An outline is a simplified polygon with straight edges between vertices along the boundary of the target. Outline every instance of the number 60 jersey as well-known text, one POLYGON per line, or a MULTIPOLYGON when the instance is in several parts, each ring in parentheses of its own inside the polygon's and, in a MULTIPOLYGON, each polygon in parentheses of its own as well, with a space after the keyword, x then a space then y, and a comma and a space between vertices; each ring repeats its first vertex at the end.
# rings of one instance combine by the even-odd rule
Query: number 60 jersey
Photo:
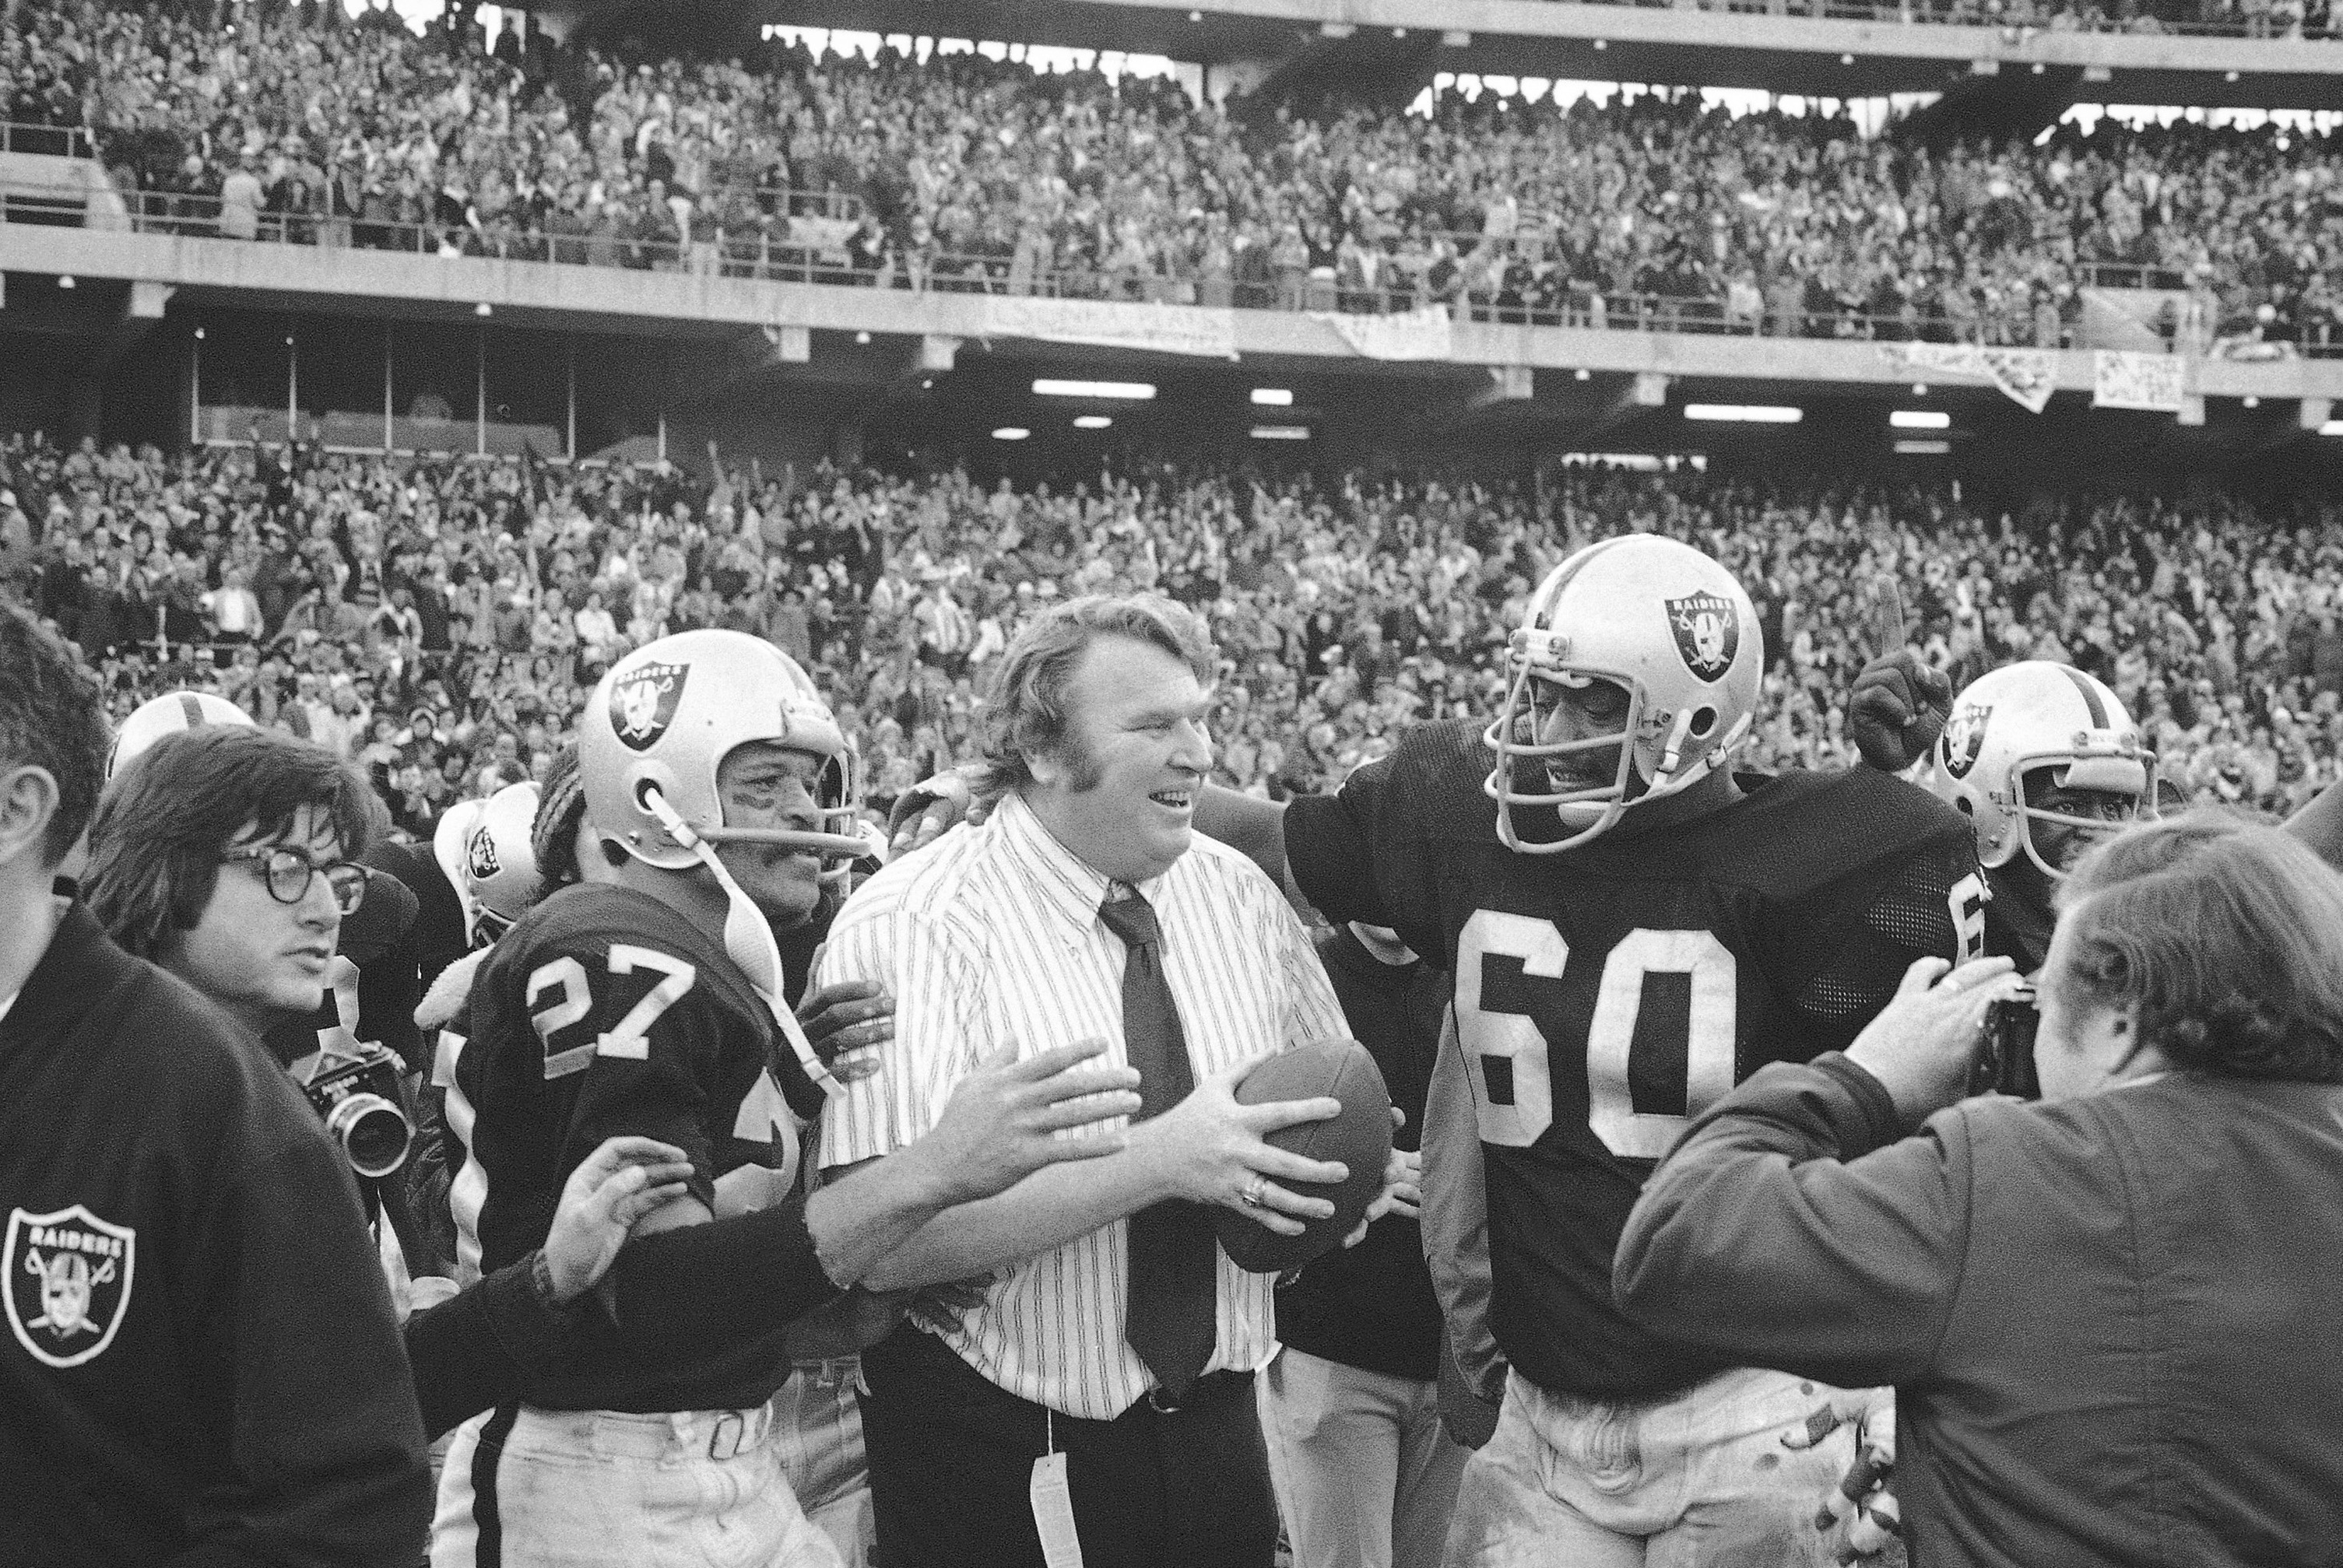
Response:
POLYGON ((1338 795, 1294 800, 1284 821, 1285 853, 1297 886, 1331 920, 1391 926, 1417 952, 1442 955, 1454 976, 1454 1020, 1477 1110, 1487 1188, 1493 1332, 1513 1365, 1542 1388, 1598 1397, 1655 1393, 1689 1387, 1720 1365, 1638 1330, 1614 1307, 1611 1282, 1615 1241, 1644 1181, 1692 1118, 1761 1066, 1844 1048, 1888 1000, 1915 959, 1970 957, 1981 950, 1985 899, 1968 822, 1926 792, 1872 769, 1742 779, 1745 796, 1695 820, 1636 831, 1635 819, 1563 854, 1517 853, 1497 841, 1494 806, 1482 789, 1493 759, 1475 728, 1445 722, 1410 729, 1391 756, 1355 772, 1338 795))

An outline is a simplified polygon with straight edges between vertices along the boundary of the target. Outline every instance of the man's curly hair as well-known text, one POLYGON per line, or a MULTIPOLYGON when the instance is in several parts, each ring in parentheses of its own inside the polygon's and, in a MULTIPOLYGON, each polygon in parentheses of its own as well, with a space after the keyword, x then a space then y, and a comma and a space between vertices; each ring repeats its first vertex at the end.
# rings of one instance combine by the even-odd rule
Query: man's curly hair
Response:
POLYGON ((582 879, 575 850, 578 831, 586 809, 579 748, 573 742, 558 753, 544 779, 531 831, 532 848, 539 879, 534 898, 539 900, 559 888, 582 879))
POLYGON ((2343 879, 2304 843, 2276 829, 2216 811, 2199 811, 2127 830, 2097 847, 2081 860, 2058 894, 2068 958, 2053 981, 2086 1005, 2135 1009, 2138 1036, 2180 1068, 2235 1078, 2343 1082, 2343 879))
MULTIPOLYGON (((1027 624, 1007 648, 982 711, 982 759, 972 787, 980 797, 992 799, 1034 782, 1029 759, 1061 750, 1068 743, 1071 716, 1068 690, 1085 650, 1095 641, 1111 636, 1154 646, 1186 666, 1207 687, 1216 675, 1216 650, 1203 621, 1179 602, 1155 593, 1123 596, 1090 595, 1052 607, 1027 624)), ((1081 778, 1089 759, 1077 754, 1075 775, 1081 778)))

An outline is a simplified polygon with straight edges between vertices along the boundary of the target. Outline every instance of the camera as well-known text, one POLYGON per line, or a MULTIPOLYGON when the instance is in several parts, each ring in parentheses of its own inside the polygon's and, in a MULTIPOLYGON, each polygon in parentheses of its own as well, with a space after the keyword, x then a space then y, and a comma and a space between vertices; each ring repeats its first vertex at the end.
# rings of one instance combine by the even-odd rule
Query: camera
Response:
POLYGON ((1995 1092, 2021 1099, 2038 1100, 2041 1091, 2035 1060, 2036 1039, 2040 1020, 2036 994, 2029 986, 2013 998, 1990 1003, 1967 1087, 1971 1094, 1995 1092))
POLYGON ((407 1158, 414 1135, 413 1124, 404 1109, 399 1081, 400 1062, 396 1054, 379 1044, 360 1043, 354 1052, 344 1049, 327 1054, 303 1089, 352 1168, 360 1177, 380 1179, 397 1170, 407 1158))

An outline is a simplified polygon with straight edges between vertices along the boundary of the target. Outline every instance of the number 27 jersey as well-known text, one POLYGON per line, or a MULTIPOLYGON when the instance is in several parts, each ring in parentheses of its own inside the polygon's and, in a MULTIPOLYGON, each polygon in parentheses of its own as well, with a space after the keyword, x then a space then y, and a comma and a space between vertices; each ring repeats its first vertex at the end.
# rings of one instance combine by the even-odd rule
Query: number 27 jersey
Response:
POLYGON ((1985 899, 1967 822, 1926 792, 1871 770, 1745 779, 1744 797, 1693 821, 1634 832, 1634 822, 1561 855, 1509 850, 1495 837, 1493 804, 1482 790, 1492 756, 1468 726, 1441 723, 1411 730, 1390 758, 1357 771, 1338 796, 1294 801, 1286 819, 1286 853, 1298 886, 1329 919, 1392 926, 1416 951, 1438 955, 1453 972, 1455 1033, 1473 1093, 1486 1173, 1493 1334, 1514 1367, 1542 1387, 1594 1397, 1653 1394, 1687 1387, 1722 1364, 1644 1333, 1613 1305, 1610 1274, 1617 1239, 1644 1181, 1692 1119, 1762 1065, 1844 1048, 1889 998, 1916 958, 1974 956, 1981 948, 1985 899))
MULTIPOLYGON (((768 1011, 721 947, 663 903, 625 887, 588 884, 555 892, 500 940, 475 979, 470 999, 472 1033, 455 1060, 448 1118, 468 1155, 449 1192, 458 1226, 475 1237, 483 1272, 516 1261, 544 1241, 569 1173, 608 1137, 648 1135, 681 1148, 691 1162, 690 1192, 717 1214, 730 1211, 732 1192, 755 1208, 785 1179, 797 1153, 792 1117, 769 1070, 773 1035, 768 1011)), ((735 1346, 679 1372, 649 1373, 623 1356, 582 1352, 552 1378, 529 1388, 528 1402, 549 1408, 664 1411, 752 1407, 769 1398, 789 1369, 772 1343, 735 1346)))

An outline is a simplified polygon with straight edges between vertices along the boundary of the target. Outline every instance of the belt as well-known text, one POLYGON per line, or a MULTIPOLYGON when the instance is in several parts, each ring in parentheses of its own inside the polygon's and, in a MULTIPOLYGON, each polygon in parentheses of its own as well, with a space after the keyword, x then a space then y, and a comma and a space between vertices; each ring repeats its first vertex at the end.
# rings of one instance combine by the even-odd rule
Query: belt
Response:
POLYGON ((1537 1384, 1531 1384, 1551 1405, 1566 1413, 1582 1416, 1602 1413, 1641 1413, 1676 1402, 1724 1373, 1716 1373, 1674 1389, 1593 1395, 1537 1384))
POLYGON ((1249 1371, 1223 1370, 1204 1374, 1194 1380, 1186 1396, 1179 1400, 1173 1400, 1161 1385, 1151 1387, 1143 1397, 1143 1403, 1157 1413, 1172 1413, 1195 1403, 1224 1389, 1252 1383, 1254 1374, 1249 1371))
POLYGON ((713 1461, 729 1461, 761 1446, 775 1428, 775 1412, 770 1402, 758 1407, 663 1412, 625 1412, 603 1411, 551 1411, 524 1406, 519 1420, 537 1433, 558 1433, 567 1446, 608 1454, 655 1460, 703 1452, 713 1461))

